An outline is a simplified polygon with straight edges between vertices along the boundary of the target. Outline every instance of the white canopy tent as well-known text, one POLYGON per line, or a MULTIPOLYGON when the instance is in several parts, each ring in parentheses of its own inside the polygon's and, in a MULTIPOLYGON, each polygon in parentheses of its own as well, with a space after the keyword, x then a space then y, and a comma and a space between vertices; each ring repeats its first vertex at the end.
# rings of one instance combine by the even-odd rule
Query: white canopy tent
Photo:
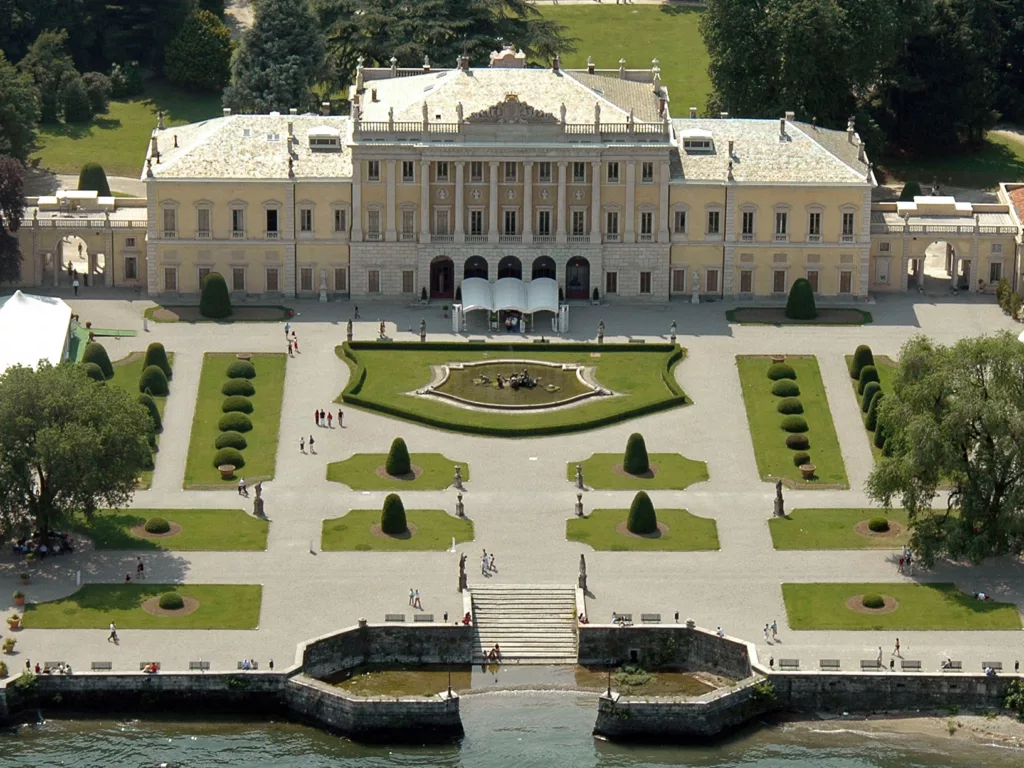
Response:
POLYGON ((70 331, 71 307, 60 298, 24 294, 19 290, 12 295, 0 298, 0 362, 0 372, 17 365, 35 368, 42 359, 56 366, 68 356, 70 331))
POLYGON ((532 314, 539 311, 549 311, 556 314, 559 310, 558 287, 556 280, 549 278, 538 278, 529 282, 525 282, 516 278, 501 278, 494 283, 482 278, 467 278, 461 284, 461 290, 463 311, 485 310, 490 312, 511 310, 527 314, 532 314))

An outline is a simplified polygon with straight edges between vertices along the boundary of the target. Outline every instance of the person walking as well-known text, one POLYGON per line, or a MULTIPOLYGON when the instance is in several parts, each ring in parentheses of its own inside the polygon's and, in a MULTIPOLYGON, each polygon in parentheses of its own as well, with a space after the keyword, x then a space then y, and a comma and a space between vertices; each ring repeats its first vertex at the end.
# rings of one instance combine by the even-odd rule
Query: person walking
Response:
POLYGON ((314 443, 315 443, 314 439, 312 435, 310 435, 309 438, 309 450, 310 454, 314 454, 315 455, 314 443))
POLYGON ((328 428, 333 428, 333 415, 329 410, 327 413, 327 424, 328 428))
POLYGON ((305 439, 304 437, 300 437, 300 452, 304 454, 306 453, 305 446, 305 439))
POLYGON ((286 323, 284 327, 284 331, 286 339, 290 336, 291 327, 289 322, 286 321, 286 323))
POLYGON ((78 295, 79 283, 77 276, 75 276, 72 281, 72 285, 74 293, 74 297, 78 295))
POLYGON ((325 423, 326 413, 322 408, 319 412, 319 420, 318 422, 319 426, 324 427, 325 423))
POLYGON ((136 569, 137 575, 137 579, 145 579, 145 569, 143 561, 140 555, 137 558, 137 565, 136 569))
POLYGON ((493 552, 489 555, 488 571, 493 572, 498 572, 495 564, 495 556, 493 552))
POLYGON ((422 606, 421 601, 420 594, 418 590, 415 591, 413 606, 414 608, 422 610, 422 606))
POLYGON ((773 643, 777 638, 777 634, 778 630, 777 621, 773 620, 771 624, 771 629, 773 643))
POLYGON ((895 646, 892 655, 898 657, 902 658, 900 647, 900 642, 898 636, 895 641, 895 646))
POLYGON ((355 305, 354 310, 354 319, 356 320, 360 319, 359 307, 355 305))
POLYGON ((881 667, 882 663, 883 651, 881 646, 879 646, 876 660, 877 666, 881 667))
POLYGON ((247 498, 248 494, 244 478, 240 478, 238 484, 238 494, 247 498))
POLYGON ((488 572, 488 558, 486 550, 483 550, 481 565, 481 573, 485 576, 489 575, 488 572))
POLYGON ((299 344, 297 337, 297 333, 294 331, 292 331, 292 342, 294 346, 295 353, 300 353, 299 344))
POLYGON ((770 636, 770 625, 766 623, 763 630, 764 638, 766 643, 771 643, 770 636))
POLYGON ((315 409, 314 412, 314 419, 316 426, 320 426, 320 413, 321 413, 319 409, 315 409))
POLYGON ((290 339, 288 339, 288 353, 289 357, 293 357, 293 345, 290 339))
POLYGON ((409 593, 409 605, 412 606, 414 605, 415 595, 415 590, 411 587, 410 586, 409 593))
POLYGON ((108 642, 113 642, 118 645, 119 639, 117 634, 115 622, 111 620, 109 627, 109 631, 108 642))

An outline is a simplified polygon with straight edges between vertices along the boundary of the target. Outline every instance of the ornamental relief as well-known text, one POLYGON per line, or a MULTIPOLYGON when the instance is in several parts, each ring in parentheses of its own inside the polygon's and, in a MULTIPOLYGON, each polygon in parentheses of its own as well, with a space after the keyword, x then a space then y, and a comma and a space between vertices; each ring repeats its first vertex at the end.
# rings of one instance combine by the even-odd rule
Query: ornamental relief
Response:
POLYGON ((466 123, 489 124, 548 124, 555 125, 559 122, 554 115, 537 109, 520 100, 516 93, 508 93, 503 101, 487 109, 469 115, 466 119, 466 123))
POLYGON ((449 194, 448 190, 445 188, 441 188, 437 190, 436 197, 440 200, 445 200, 448 198, 449 194))

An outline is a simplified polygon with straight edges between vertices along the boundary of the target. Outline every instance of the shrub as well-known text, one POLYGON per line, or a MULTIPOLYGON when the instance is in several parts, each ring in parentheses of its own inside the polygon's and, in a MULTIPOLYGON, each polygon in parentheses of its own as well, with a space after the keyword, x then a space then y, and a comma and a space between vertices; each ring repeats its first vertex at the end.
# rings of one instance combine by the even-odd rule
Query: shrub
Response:
POLYGON ((104 347, 99 342, 89 342, 86 346, 83 357, 83 363, 94 363, 99 366, 105 378, 108 379, 112 378, 114 374, 112 365, 108 355, 104 347))
POLYGON ((890 529, 890 525, 888 519, 882 516, 877 516, 871 518, 868 522, 868 528, 873 532, 880 533, 888 531, 890 529))
POLYGON ((97 381, 104 382, 106 379, 100 366, 92 362, 85 362, 80 364, 82 369, 93 379, 97 381))
POLYGON ((920 184, 916 181, 911 180, 905 183, 899 197, 899 201, 912 202, 916 196, 921 196, 922 192, 920 184))
POLYGON ((809 439, 805 434, 795 433, 787 435, 785 442, 788 448, 800 451, 805 451, 810 447, 809 443, 809 439))
POLYGON ((170 523, 162 518, 154 517, 148 519, 145 523, 144 527, 147 532, 153 534, 161 534, 168 533, 171 529, 170 523))
POLYGON ((772 394, 781 397, 791 397, 798 396, 800 392, 798 384, 794 381, 787 378, 776 380, 772 387, 772 394))
POLYGON ((398 495, 393 493, 387 495, 384 501, 381 518, 381 531, 386 534, 391 535, 396 535, 404 533, 408 530, 406 515, 403 503, 398 495))
MULTIPOLYGON (((155 462, 153 454, 149 453, 148 455, 143 458, 142 467, 143 470, 151 471, 155 469, 155 462)), ((155 442, 155 435, 151 435, 151 436, 155 442)), ((151 441, 150 445, 152 450, 153 444, 151 441)))
POLYGON ((215 447, 218 449, 229 447, 238 450, 244 450, 247 446, 247 442, 245 437, 241 433, 233 431, 228 431, 220 434, 215 441, 215 447))
POLYGON ((169 391, 169 385, 166 375, 162 369, 155 365, 153 365, 144 369, 140 378, 139 385, 140 392, 148 393, 155 396, 166 396, 169 391))
POLYGON ((385 469, 388 474, 396 476, 402 476, 411 473, 411 463, 409 454, 404 438, 398 437, 393 440, 386 460, 385 469))
POLYGON ((784 414, 802 414, 804 409, 801 402, 798 398, 792 397, 780 399, 777 405, 778 412, 784 414))
POLYGON ((202 282, 199 309, 202 316, 215 319, 227 317, 232 314, 230 296, 225 279, 220 273, 210 272, 202 282))
POLYGON ((853 379, 859 379, 860 372, 864 367, 869 365, 874 366, 873 354, 869 346, 865 345, 859 345, 855 351, 850 366, 850 374, 853 379))
POLYGON ((781 424, 781 428, 787 432, 796 433, 802 433, 808 431, 808 425, 804 417, 799 415, 788 415, 783 418, 781 424))
POLYGON ((100 196, 111 196, 110 188, 105 173, 104 169, 99 163, 86 163, 80 170, 78 185, 78 190, 90 190, 97 191, 100 196))
POLYGON ((152 396, 145 394, 140 394, 137 398, 137 402, 146 409, 153 423, 153 431, 158 433, 162 428, 162 420, 156 403, 152 396))
POLYGON ((792 380, 797 378, 796 373, 792 366, 786 363, 775 363, 770 366, 767 373, 768 378, 776 381, 785 379, 792 380))
POLYGON ((240 432, 249 432, 252 428, 252 423, 250 419, 246 414, 238 412, 231 412, 223 415, 218 422, 219 429, 223 432, 231 431, 240 432))
POLYGON ((238 395, 226 397, 222 404, 222 412, 234 412, 251 413, 253 410, 253 406, 250 400, 246 397, 238 395))
POLYGON ((168 379, 172 378, 172 372, 166 352, 163 345, 159 342, 152 342, 147 348, 145 355, 143 364, 144 368, 151 366, 155 366, 161 369, 168 379))
POLYGON ((160 608, 164 610, 181 610, 184 606, 184 600, 177 592, 170 592, 160 595, 158 603, 160 608))
POLYGON ((113 64, 109 78, 111 85, 111 97, 119 99, 134 96, 142 92, 144 86, 142 73, 138 61, 130 61, 123 65, 113 64))
POLYGON ((627 529, 634 534, 642 535, 654 533, 658 530, 656 514, 653 504, 646 492, 641 491, 636 494, 630 506, 627 522, 627 529))
POLYGON ((219 18, 208 11, 198 10, 186 18, 177 36, 171 41, 166 50, 164 71, 168 79, 173 83, 188 90, 219 91, 229 82, 232 45, 229 30, 219 18))
POLYGON ((106 113, 108 110, 111 87, 110 79, 105 75, 99 72, 87 72, 82 75, 82 79, 90 105, 94 114, 106 113))
POLYGON ((858 394, 863 395, 864 387, 870 382, 879 382, 879 377, 876 367, 872 365, 866 365, 861 370, 858 379, 858 394))
POLYGON ((885 607, 885 602, 882 595, 875 593, 871 593, 863 596, 861 601, 863 606, 872 609, 879 609, 885 607))
POLYGON ((881 423, 877 423, 873 438, 873 445, 884 452, 884 450, 888 436, 888 429, 881 423))
POLYGON ((648 454, 643 436, 638 433, 632 433, 628 438, 623 460, 623 470, 627 473, 637 475, 646 473, 650 471, 649 459, 648 454))
POLYGON ((250 361, 244 360, 235 360, 228 365, 226 372, 227 377, 233 379, 251 379, 256 376, 256 372, 254 366, 250 361))
POLYGON ((808 453, 804 452, 798 452, 793 455, 793 461, 795 466, 799 467, 810 463, 810 457, 808 453))
POLYGON ((232 465, 237 469, 244 467, 245 462, 241 452, 237 448, 225 447, 217 450, 213 459, 213 466, 218 467, 224 465, 232 465))
POLYGON ((1004 311, 1008 311, 1008 302, 1009 296, 1012 291, 1010 283, 1007 278, 1004 277, 999 280, 997 284, 996 293, 997 301, 999 305, 1004 311))
POLYGON ((87 123, 94 117, 94 112, 87 88, 81 76, 75 75, 66 79, 60 89, 59 98, 63 108, 63 116, 66 123, 87 123))
POLYGON ((221 392, 226 396, 233 396, 238 395, 248 397, 254 396, 256 390, 253 384, 247 378, 234 378, 229 380, 221 387, 221 392))
POLYGON ((878 412, 881 402, 884 397, 884 393, 880 391, 875 393, 870 403, 865 419, 865 427, 871 431, 875 431, 878 421, 878 412))
POLYGON ((861 409, 862 413, 867 413, 871 400, 876 392, 881 391, 881 387, 880 382, 870 381, 865 385, 861 400, 861 409))
POLYGON ((807 320, 815 318, 817 314, 813 290, 807 278, 798 278, 791 287, 785 310, 785 316, 792 319, 807 320))
POLYGON ((1010 295, 1007 301, 1008 307, 1008 311, 1013 318, 1014 319, 1018 319, 1022 306, 1024 306, 1024 298, 1016 291, 1011 291, 1010 295))

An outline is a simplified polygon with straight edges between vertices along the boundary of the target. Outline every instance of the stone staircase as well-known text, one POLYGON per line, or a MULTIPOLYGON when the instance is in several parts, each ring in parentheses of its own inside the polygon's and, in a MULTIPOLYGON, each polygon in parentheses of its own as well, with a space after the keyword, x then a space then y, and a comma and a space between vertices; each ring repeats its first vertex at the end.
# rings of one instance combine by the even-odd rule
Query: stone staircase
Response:
POLYGON ((483 663, 486 653, 499 643, 503 661, 511 663, 534 664, 576 664, 577 655, 575 587, 554 585, 483 585, 474 587, 471 592, 476 640, 474 663, 483 663))

